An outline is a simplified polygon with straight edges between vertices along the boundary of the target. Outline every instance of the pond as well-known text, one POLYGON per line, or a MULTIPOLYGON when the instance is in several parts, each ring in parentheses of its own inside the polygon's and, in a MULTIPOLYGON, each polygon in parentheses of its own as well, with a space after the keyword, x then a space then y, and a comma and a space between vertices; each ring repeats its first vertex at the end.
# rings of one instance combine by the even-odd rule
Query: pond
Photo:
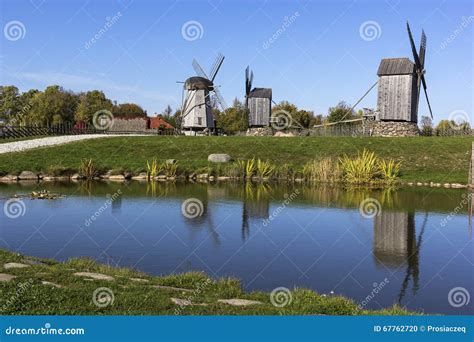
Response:
POLYGON ((329 295, 343 295, 353 299, 363 307, 377 309, 399 303, 407 308, 421 310, 427 313, 456 314, 472 314, 474 305, 451 305, 447 294, 454 288, 461 287, 473 294, 473 249, 468 190, 424 188, 407 188, 395 190, 346 189, 298 184, 244 184, 222 183, 217 184, 161 183, 71 183, 0 184, 0 203, 5 210, 0 217, 0 247, 23 254, 62 261, 75 257, 89 257, 109 265, 129 267, 154 275, 164 275, 189 271, 202 271, 213 277, 237 277, 247 291, 258 290, 270 291, 278 287, 304 287, 329 295), (66 196, 53 200, 33 200, 25 198, 15 202, 7 201, 15 194, 20 195, 44 189, 66 196))

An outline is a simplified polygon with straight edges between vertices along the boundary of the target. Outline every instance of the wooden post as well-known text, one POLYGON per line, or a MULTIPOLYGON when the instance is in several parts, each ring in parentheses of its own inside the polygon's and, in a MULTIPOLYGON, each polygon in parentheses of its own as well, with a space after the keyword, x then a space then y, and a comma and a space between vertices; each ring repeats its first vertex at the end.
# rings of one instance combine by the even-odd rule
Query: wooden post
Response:
POLYGON ((474 142, 472 142, 471 154, 471 158, 469 174, 469 184, 472 186, 474 186, 474 142))

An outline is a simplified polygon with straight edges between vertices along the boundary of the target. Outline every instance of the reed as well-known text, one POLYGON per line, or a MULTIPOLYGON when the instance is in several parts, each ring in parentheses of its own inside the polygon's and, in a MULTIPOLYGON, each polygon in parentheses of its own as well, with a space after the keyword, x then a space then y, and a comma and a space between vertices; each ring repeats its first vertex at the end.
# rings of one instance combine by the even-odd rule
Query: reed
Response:
POLYGON ((379 168, 377 158, 374 152, 369 152, 368 150, 364 149, 357 157, 352 159, 345 155, 341 158, 339 160, 341 167, 343 180, 348 183, 357 184, 368 184, 372 183, 376 181, 379 173, 379 168))
POLYGON ((303 167, 303 178, 314 181, 323 182, 336 182, 341 181, 341 172, 340 168, 339 163, 331 158, 324 158, 321 160, 312 160, 306 163, 303 167))
POLYGON ((396 163, 393 159, 388 159, 390 160, 381 160, 378 162, 378 166, 380 175, 382 178, 383 182, 389 185, 395 184, 399 177, 401 162, 396 163))
POLYGON ((80 164, 79 168, 79 172, 80 176, 86 179, 92 179, 97 176, 99 175, 99 171, 97 167, 94 164, 93 160, 91 159, 83 159, 80 164))
POLYGON ((176 163, 173 164, 165 162, 161 164, 160 169, 166 177, 172 178, 176 177, 178 168, 178 164, 176 163))
POLYGON ((265 161, 260 160, 262 159, 258 159, 256 165, 255 172, 256 176, 260 179, 264 179, 268 178, 272 176, 275 170, 275 166, 270 163, 271 162, 267 160, 265 161))
POLYGON ((153 160, 152 158, 151 164, 147 159, 146 171, 148 180, 152 179, 158 175, 160 170, 160 167, 156 158, 154 158, 153 160))
POLYGON ((250 180, 255 173, 256 171, 256 163, 255 158, 254 158, 247 160, 247 161, 245 165, 245 178, 249 180, 250 180))

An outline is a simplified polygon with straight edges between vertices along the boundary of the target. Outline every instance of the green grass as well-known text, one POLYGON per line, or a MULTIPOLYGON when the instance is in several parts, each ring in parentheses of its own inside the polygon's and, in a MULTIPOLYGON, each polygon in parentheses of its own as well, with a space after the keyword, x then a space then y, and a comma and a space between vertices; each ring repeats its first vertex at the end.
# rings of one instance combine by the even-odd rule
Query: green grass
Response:
POLYGON ((196 272, 158 277, 154 277, 129 269, 115 268, 105 265, 98 264, 88 259, 75 259, 62 263, 25 257, 5 250, 0 250, 0 273, 7 273, 18 277, 8 282, 0 282, 0 314, 5 315, 156 315, 318 315, 404 315, 415 314, 397 306, 377 311, 359 310, 353 301, 341 296, 331 295, 325 296, 306 289, 293 289, 291 293, 292 301, 284 307, 276 307, 271 304, 270 294, 262 292, 245 293, 237 280, 229 278, 216 280, 208 278, 205 274, 196 272), (112 304, 102 308, 95 305, 92 299, 94 291, 100 287, 106 287, 113 292, 114 300, 112 304), (263 304, 244 307, 236 307, 216 302, 219 299, 228 299, 235 298, 261 301, 263 304), (84 271, 101 273, 115 277, 113 281, 99 280, 87 280, 73 274, 84 271), (25 262, 25 259, 42 261, 27 268, 4 269, 3 265, 8 262, 25 262), (206 306, 188 306, 181 308, 171 302, 171 297, 191 300, 195 304, 206 302, 206 306), (188 289, 192 292, 185 292, 181 290, 156 288, 152 285, 162 285, 188 289), (62 286, 59 288, 42 284, 42 281, 48 281, 62 286), (129 278, 143 278, 148 282, 135 282, 129 278))
POLYGON ((460 182, 467 183, 472 137, 416 137, 398 138, 364 137, 355 138, 347 137, 303 137, 287 138, 265 137, 192 137, 154 136, 152 137, 119 137, 89 140, 51 147, 9 154, 0 155, 0 173, 11 173, 26 170, 45 171, 52 165, 66 168, 77 169, 83 159, 92 158, 99 167, 107 169, 120 169, 137 172, 146 170, 146 162, 156 158, 161 162, 167 159, 177 159, 181 170, 195 171, 209 166, 207 158, 210 153, 229 153, 234 160, 255 158, 269 161, 278 166, 286 164, 298 171, 302 170, 305 163, 312 159, 322 159, 328 157, 337 158, 346 155, 354 157, 365 148, 381 157, 401 162, 400 173, 401 179, 407 181, 460 182))

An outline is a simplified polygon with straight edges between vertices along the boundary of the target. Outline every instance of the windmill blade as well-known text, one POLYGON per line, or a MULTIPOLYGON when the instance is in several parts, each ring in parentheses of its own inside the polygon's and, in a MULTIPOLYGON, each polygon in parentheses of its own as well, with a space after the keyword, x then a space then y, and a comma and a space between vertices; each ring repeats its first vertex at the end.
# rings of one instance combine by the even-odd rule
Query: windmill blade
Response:
POLYGON ((200 65, 197 61, 196 59, 193 59, 192 65, 195 71, 198 76, 203 77, 207 79, 209 79, 208 77, 200 65))
POLYGON ((408 21, 407 24, 407 29, 410 41, 412 51, 416 66, 418 70, 418 71, 422 71, 423 68, 420 62, 413 38, 409 25, 408 21))
POLYGON ((223 111, 226 112, 228 107, 227 106, 224 99, 221 94, 218 88, 216 87, 214 87, 214 92, 216 96, 217 100, 219 103, 223 111))
POLYGON ((422 30, 421 42, 420 43, 419 57, 422 68, 424 68, 425 58, 426 49, 426 45, 427 39, 424 31, 422 30))
POLYGON ((431 117, 433 120, 433 116, 431 107, 427 93, 427 89, 426 82, 423 74, 421 78, 423 85, 423 86, 425 97, 427 102, 431 117))
POLYGON ((248 96, 250 91, 249 80, 249 67, 248 65, 245 71, 245 92, 246 96, 248 96))
POLYGON ((209 79, 213 82, 223 62, 225 57, 220 53, 219 53, 210 72, 210 77, 209 79))
POLYGON ((251 71, 249 83, 249 87, 252 88, 253 80, 254 76, 253 71, 251 71))

